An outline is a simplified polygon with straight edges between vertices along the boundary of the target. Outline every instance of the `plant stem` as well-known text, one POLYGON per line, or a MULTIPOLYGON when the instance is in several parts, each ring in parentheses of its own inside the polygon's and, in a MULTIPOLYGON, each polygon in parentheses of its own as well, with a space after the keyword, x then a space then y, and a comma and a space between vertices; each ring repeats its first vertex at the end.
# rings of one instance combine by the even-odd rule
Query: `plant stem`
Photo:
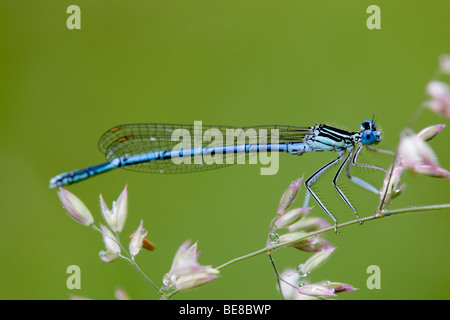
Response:
MULTIPOLYGON (((305 236, 294 240, 289 242, 279 243, 271 245, 266 246, 266 247, 245 255, 233 259, 215 268, 220 270, 229 266, 235 263, 258 255, 264 253, 270 254, 274 250, 279 249, 277 248, 288 246, 296 242, 302 241, 312 236, 336 229, 333 226, 325 228, 309 233, 305 236)), ((450 204, 442 204, 436 205, 404 208, 400 209, 388 210, 384 210, 380 213, 377 213, 371 216, 359 219, 363 222, 394 215, 408 213, 412 213, 426 211, 430 211, 446 209, 450 209, 450 204)), ((354 224, 360 224, 359 220, 355 219, 350 221, 339 224, 336 226, 339 228, 347 226, 354 224)))
MULTIPOLYGON (((123 254, 118 254, 119 257, 131 263, 146 280, 149 283, 159 292, 160 289, 156 286, 140 268, 136 263, 131 257, 131 256, 123 245, 121 244, 119 234, 117 231, 115 234, 115 238, 110 238, 113 240, 119 245, 121 249, 127 256, 121 255, 123 254)), ((101 230, 99 228, 92 224, 92 228, 98 232, 102 234, 103 234, 101 230)))
POLYGON ((122 255, 118 255, 122 258, 130 262, 138 271, 146 280, 149 283, 159 292, 160 289, 151 281, 148 277, 140 268, 133 259, 131 259, 122 255))
POLYGON ((450 204, 442 204, 438 205, 432 205, 428 206, 412 207, 399 209, 389 210, 384 210, 382 211, 382 215, 387 216, 398 214, 407 213, 411 213, 429 211, 439 210, 448 209, 450 208, 450 204))
POLYGON ((269 258, 275 273, 278 287, 279 292, 281 296, 281 299, 285 299, 284 298, 282 294, 281 284, 280 281, 281 277, 276 266, 271 254, 268 254, 269 258))

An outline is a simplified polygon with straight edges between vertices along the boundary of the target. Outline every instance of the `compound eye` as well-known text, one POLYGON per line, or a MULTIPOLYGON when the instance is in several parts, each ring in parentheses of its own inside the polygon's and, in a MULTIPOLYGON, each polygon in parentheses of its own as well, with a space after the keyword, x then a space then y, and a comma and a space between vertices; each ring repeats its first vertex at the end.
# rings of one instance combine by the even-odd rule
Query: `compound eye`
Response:
POLYGON ((380 138, 378 134, 377 134, 372 130, 366 130, 362 132, 361 137, 361 141, 366 145, 370 145, 372 144, 380 141, 380 138))

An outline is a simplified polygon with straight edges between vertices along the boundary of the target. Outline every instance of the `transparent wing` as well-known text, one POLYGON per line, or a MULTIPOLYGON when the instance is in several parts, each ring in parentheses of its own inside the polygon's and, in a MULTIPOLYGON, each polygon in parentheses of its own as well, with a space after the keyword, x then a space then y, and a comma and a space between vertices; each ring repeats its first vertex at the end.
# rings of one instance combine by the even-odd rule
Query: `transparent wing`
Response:
MULTIPOLYGON (((105 155, 108 162, 117 157, 130 156, 152 152, 165 151, 180 149, 180 142, 188 143, 192 147, 211 147, 211 148, 244 144, 302 142, 305 135, 310 132, 310 127, 298 127, 278 125, 247 127, 210 126, 204 125, 200 126, 177 124, 127 124, 114 127, 103 134, 99 141, 99 150, 105 155)), ((192 159, 191 164, 185 163, 175 164, 172 159, 151 161, 123 167, 130 170, 145 172, 162 173, 178 173, 202 171, 220 168, 237 162, 238 155, 233 153, 214 154, 213 157, 221 157, 220 161, 212 163, 195 163, 192 159)), ((246 161, 257 153, 247 153, 243 156, 246 161)))

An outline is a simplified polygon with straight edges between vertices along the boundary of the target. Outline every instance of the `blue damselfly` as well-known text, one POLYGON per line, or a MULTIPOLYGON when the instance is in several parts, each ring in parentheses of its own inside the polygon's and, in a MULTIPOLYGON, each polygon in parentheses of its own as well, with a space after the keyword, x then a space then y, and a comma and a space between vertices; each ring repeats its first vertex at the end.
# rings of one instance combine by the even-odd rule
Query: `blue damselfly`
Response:
POLYGON ((319 205, 337 225, 337 221, 311 188, 321 175, 334 165, 342 161, 332 181, 333 185, 340 196, 361 222, 356 210, 337 185, 338 178, 345 166, 346 176, 352 181, 364 188, 375 193, 380 192, 370 184, 350 174, 350 165, 370 168, 387 172, 384 169, 373 165, 357 163, 357 158, 362 148, 380 142, 381 136, 372 120, 362 121, 359 132, 350 132, 319 123, 311 127, 299 127, 278 125, 236 128, 236 127, 193 125, 153 124, 127 124, 114 127, 103 134, 99 141, 99 150, 105 154, 107 162, 102 164, 60 174, 50 180, 50 188, 68 185, 117 168, 156 173, 180 173, 204 171, 224 167, 242 161, 238 156, 244 156, 247 160, 252 155, 264 152, 285 152, 295 155, 320 151, 334 151, 339 155, 313 173, 305 182, 306 189, 319 205), (180 137, 191 137, 184 144, 180 142, 180 137), (267 135, 261 140, 262 133, 267 135), (227 138, 232 132, 232 139, 227 138), (221 134, 228 139, 220 138, 221 134))

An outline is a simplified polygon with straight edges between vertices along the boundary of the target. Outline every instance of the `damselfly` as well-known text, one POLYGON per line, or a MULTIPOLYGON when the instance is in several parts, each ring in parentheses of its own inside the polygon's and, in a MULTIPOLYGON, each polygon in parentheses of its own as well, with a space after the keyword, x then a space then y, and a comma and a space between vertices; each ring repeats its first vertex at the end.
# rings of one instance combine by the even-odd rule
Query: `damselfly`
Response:
POLYGON ((355 214, 357 219, 361 222, 356 210, 337 185, 338 178, 345 166, 346 176, 353 182, 370 191, 378 193, 377 189, 370 184, 350 174, 350 165, 370 168, 387 172, 384 169, 373 165, 357 163, 357 158, 362 148, 380 142, 381 136, 372 120, 362 121, 359 132, 350 132, 322 124, 315 125, 311 127, 297 127, 280 125, 237 128, 220 126, 157 124, 127 124, 114 127, 103 134, 99 141, 99 150, 105 154, 107 162, 102 164, 60 174, 50 180, 50 188, 68 185, 117 168, 156 173, 179 173, 203 171, 222 167, 235 163, 239 156, 249 157, 260 152, 285 152, 295 155, 301 155, 308 152, 325 151, 334 151, 339 155, 313 173, 305 182, 306 189, 319 205, 335 223, 336 230, 337 220, 325 206, 312 189, 312 187, 321 175, 334 165, 342 161, 334 177, 332 182, 339 195, 355 214), (184 135, 190 136, 195 143, 180 144, 180 138, 184 135), (232 132, 233 139, 218 139, 220 135, 227 136, 232 132), (261 132, 268 134, 265 140, 261 140, 261 132), (255 136, 260 133, 260 140, 255 136))

